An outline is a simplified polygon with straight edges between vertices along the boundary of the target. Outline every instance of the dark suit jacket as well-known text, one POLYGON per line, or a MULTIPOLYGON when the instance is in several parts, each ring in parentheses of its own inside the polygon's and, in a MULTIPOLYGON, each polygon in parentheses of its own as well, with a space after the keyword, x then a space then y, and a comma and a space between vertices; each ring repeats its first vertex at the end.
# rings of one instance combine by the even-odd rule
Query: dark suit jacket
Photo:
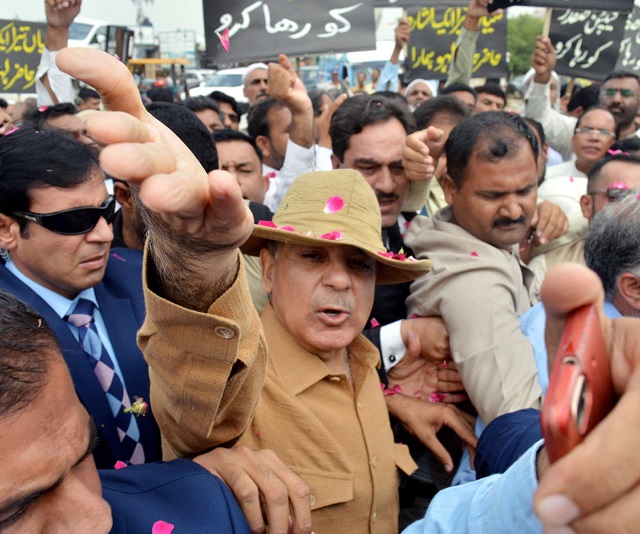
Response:
POLYGON ((113 523, 112 534, 129 534, 151 533, 155 522, 164 521, 175 526, 174 534, 187 533, 191 534, 218 533, 231 534, 249 533, 250 529, 236 500, 224 483, 199 465, 189 460, 180 459, 169 462, 131 466, 124 469, 100 472, 103 496, 112 508, 113 523))
MULTIPOLYGON (((125 249, 112 249, 103 281, 95 287, 95 294, 130 397, 139 396, 149 402, 149 379, 147 365, 137 345, 136 334, 144 319, 145 311, 141 277, 142 267, 142 252, 125 249)), ((111 469, 117 460, 123 460, 123 456, 113 416, 105 395, 84 352, 65 321, 58 316, 48 304, 2 265, 0 269, 0 286, 28 304, 42 316, 55 333, 61 348, 79 398, 95 421, 100 440, 93 454, 98 468, 111 469)), ((160 438, 159 431, 152 413, 137 418, 146 462, 161 460, 160 438)))
POLYGON ((103 496, 110 505, 114 523, 111 532, 120 534, 129 533, 151 532, 156 521, 165 521, 175 526, 174 534, 218 532, 228 534, 251 532, 250 528, 235 498, 221 480, 193 461, 179 459, 170 462, 130 466, 124 469, 99 472, 103 496))

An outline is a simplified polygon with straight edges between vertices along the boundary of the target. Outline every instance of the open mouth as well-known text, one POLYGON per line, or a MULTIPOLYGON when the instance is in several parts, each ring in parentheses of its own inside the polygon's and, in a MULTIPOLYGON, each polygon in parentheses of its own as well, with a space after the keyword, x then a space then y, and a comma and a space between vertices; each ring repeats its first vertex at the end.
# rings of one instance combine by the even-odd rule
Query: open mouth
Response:
POLYGON ((342 309, 336 308, 326 308, 321 310, 320 315, 322 321, 328 326, 340 326, 350 318, 350 314, 342 309))

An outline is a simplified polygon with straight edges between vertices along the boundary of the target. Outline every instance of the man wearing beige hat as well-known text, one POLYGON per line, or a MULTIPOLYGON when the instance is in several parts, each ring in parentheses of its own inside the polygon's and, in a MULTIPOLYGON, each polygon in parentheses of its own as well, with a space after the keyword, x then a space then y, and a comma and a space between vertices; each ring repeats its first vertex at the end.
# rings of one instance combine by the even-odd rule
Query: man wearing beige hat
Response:
MULTIPOLYGON (((304 174, 295 180, 272 221, 261 221, 242 248, 244 254, 260 255, 264 289, 272 296, 261 317, 269 352, 265 385, 251 423, 238 442, 253 449, 271 449, 310 486, 314 532, 396 532, 398 528, 398 467, 409 473, 415 468, 406 446, 395 444, 376 370, 380 357, 374 345, 361 334, 373 304, 375 284, 404 283, 428 272, 431 263, 386 251, 381 238, 381 215, 374 192, 357 170, 339 170, 304 174)), ((175 447, 172 437, 190 435, 204 448, 208 447, 206 431, 194 425, 184 426, 172 419, 162 422, 166 438, 175 447)), ((169 407, 175 413, 190 407, 205 407, 209 389, 184 386, 181 405, 169 407)), ((433 405, 433 409, 445 412, 446 423, 473 444, 476 438, 454 409, 433 405)), ((196 414, 199 421, 215 420, 214 407, 196 414)), ((206 382, 207 360, 191 369, 206 382)), ((181 455, 198 452, 178 447, 174 451, 181 455)))

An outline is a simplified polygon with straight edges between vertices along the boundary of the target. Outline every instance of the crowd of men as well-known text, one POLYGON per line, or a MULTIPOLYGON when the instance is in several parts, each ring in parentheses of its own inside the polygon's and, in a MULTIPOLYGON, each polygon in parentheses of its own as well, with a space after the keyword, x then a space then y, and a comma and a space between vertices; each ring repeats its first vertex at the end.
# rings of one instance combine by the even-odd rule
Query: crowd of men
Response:
POLYGON ((398 88, 397 63, 410 34, 407 20, 399 21, 394 52, 369 85, 362 74, 350 89, 336 72, 323 90, 308 92, 285 54, 274 63, 250 65, 242 78, 249 111, 224 92, 177 102, 169 89, 156 88, 142 95, 129 71, 116 59, 96 50, 63 48, 82 0, 46 0, 47 30, 35 109, 13 109, 0 132, 0 532, 254 532, 333 533, 630 532, 636 528, 640 468, 637 459, 638 328, 634 318, 640 311, 640 157, 639 125, 640 79, 632 72, 613 72, 598 86, 577 91, 564 112, 557 106, 554 47, 547 37, 536 40, 524 116, 510 112, 506 94, 496 85, 469 86, 479 24, 490 0, 471 0, 445 87, 436 94, 428 80, 416 79, 398 88), (549 463, 538 420, 566 315, 587 303, 596 305, 607 342, 618 405, 580 446, 554 465, 549 463), (87 83, 75 102, 71 78, 87 83))

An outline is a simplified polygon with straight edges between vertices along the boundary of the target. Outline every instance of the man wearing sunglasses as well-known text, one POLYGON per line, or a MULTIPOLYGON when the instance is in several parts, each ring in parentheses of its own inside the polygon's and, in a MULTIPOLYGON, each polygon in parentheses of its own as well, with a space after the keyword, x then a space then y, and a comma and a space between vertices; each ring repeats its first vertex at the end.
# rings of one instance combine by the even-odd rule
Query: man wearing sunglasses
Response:
MULTIPOLYGON (((536 42, 536 46, 532 55, 532 65, 535 70, 533 87, 526 102, 525 115, 535 119, 542 123, 550 146, 562 154, 565 160, 570 159, 572 154, 571 138, 576 127, 577 118, 564 115, 552 109, 549 100, 549 84, 551 75, 556 63, 556 54, 555 49, 548 37, 539 36, 536 42)), ((638 129, 635 120, 638 111, 640 88, 640 81, 636 73, 624 71, 615 71, 610 73, 601 85, 599 99, 599 103, 609 109, 616 119, 618 124, 617 138, 620 139, 634 135, 638 129)))
MULTIPOLYGON (((622 152, 618 154, 608 155, 596 162, 590 169, 587 179, 587 191, 580 199, 581 211, 589 227, 595 215, 611 202, 615 202, 628 195, 634 189, 640 186, 640 157, 622 152)), ((544 254, 535 257, 529 264, 536 277, 536 286, 540 287, 547 272, 552 268, 562 263, 576 263, 585 264, 584 251, 584 245, 588 232, 584 232, 573 240, 544 254)))
POLYGON ((96 422, 100 439, 93 455, 99 468, 112 468, 118 459, 132 464, 160 460, 159 432, 152 414, 137 418, 129 410, 137 397, 149 402, 149 381, 147 367, 136 343, 136 332, 144 320, 145 310, 140 277, 141 262, 140 253, 119 248, 117 254, 109 255, 116 201, 107 191, 94 149, 55 130, 36 130, 26 125, 0 140, 0 246, 4 251, 5 265, 0 266, 0 286, 36 309, 56 333, 79 397, 96 422))

